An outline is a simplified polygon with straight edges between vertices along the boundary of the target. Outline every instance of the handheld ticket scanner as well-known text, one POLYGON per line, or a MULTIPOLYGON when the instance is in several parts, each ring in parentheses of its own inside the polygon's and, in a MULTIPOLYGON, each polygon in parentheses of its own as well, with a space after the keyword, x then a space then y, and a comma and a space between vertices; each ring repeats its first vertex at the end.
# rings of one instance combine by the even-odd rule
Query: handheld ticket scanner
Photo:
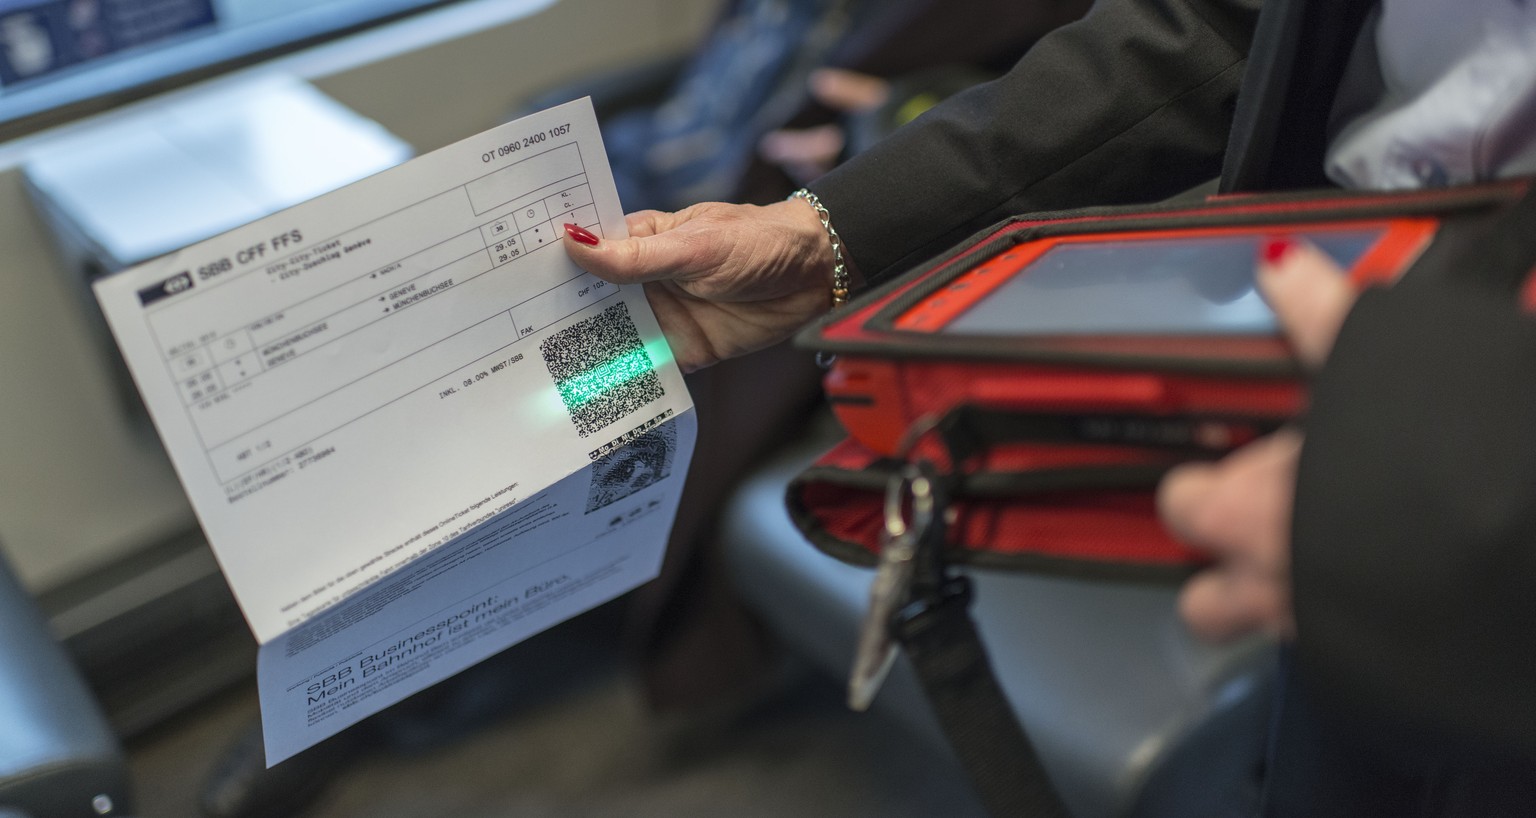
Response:
POLYGON ((1304 399, 1299 373, 1272 314, 1255 289, 1255 263, 1261 243, 1278 235, 1308 240, 1335 259, 1358 288, 1395 283, 1441 234, 1500 210, 1525 193, 1520 183, 1425 193, 1222 199, 1193 208, 1109 209, 1015 219, 989 231, 948 256, 890 283, 803 333, 799 343, 839 355, 824 382, 831 405, 851 436, 875 452, 893 456, 912 424, 965 404, 1061 420, 1058 439, 1039 450, 1050 463, 1124 458, 1098 444, 1088 450, 1071 444, 1084 443, 1222 450, 1240 444, 1298 414, 1304 399))

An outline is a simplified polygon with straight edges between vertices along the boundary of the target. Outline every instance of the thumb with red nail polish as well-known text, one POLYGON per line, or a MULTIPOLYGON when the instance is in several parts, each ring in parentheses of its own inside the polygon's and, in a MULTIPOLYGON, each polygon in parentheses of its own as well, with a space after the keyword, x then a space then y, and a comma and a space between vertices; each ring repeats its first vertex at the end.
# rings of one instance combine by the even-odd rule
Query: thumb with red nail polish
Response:
POLYGON ((597 235, 578 225, 569 223, 563 225, 566 234, 579 243, 589 246, 596 246, 600 243, 600 239, 597 235))
POLYGON ((1349 283, 1348 274, 1331 257, 1309 242, 1286 236, 1269 238, 1261 244, 1257 276, 1260 291, 1272 309, 1299 359, 1309 368, 1320 367, 1326 359, 1341 325, 1356 297, 1354 286, 1349 283))

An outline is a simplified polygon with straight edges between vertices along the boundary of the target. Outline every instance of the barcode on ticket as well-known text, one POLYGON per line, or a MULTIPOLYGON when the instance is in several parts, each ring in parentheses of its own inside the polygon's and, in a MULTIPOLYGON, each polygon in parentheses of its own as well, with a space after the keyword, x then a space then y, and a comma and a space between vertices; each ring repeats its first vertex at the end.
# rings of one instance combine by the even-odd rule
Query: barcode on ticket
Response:
POLYGON ((566 410, 581 437, 587 437, 666 394, 624 302, 618 302, 594 316, 550 335, 540 343, 540 351, 546 366, 554 380, 566 410))

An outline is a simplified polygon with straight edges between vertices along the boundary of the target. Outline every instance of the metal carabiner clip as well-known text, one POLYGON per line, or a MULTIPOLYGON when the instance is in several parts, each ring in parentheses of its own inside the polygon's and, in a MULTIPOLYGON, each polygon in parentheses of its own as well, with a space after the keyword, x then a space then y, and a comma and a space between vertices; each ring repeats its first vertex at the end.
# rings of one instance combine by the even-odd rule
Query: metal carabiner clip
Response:
POLYGON ((883 507, 885 534, 886 539, 909 538, 916 542, 926 535, 934 520, 935 498, 932 480, 918 464, 907 463, 888 479, 883 507), (910 500, 912 517, 910 525, 905 516, 905 510, 910 500))
POLYGON ((884 528, 878 565, 870 590, 870 604, 861 627, 848 690, 850 708, 859 712, 867 709, 888 674, 896 656, 896 645, 889 628, 896 614, 910 599, 918 552, 924 538, 928 536, 935 519, 934 489, 931 478, 918 465, 906 464, 887 481, 884 507, 884 528), (911 511, 910 521, 905 512, 911 511))

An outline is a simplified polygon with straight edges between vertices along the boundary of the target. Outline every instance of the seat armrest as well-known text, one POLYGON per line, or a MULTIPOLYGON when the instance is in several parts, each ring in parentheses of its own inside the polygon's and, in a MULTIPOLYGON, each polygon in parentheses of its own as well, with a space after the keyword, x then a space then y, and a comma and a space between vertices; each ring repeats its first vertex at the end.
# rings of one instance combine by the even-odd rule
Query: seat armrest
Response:
POLYGON ((124 756, 98 705, 63 649, 50 635, 41 614, 4 559, 0 557, 0 816, 7 810, 34 818, 95 818, 127 815, 131 811, 129 777, 124 756))

